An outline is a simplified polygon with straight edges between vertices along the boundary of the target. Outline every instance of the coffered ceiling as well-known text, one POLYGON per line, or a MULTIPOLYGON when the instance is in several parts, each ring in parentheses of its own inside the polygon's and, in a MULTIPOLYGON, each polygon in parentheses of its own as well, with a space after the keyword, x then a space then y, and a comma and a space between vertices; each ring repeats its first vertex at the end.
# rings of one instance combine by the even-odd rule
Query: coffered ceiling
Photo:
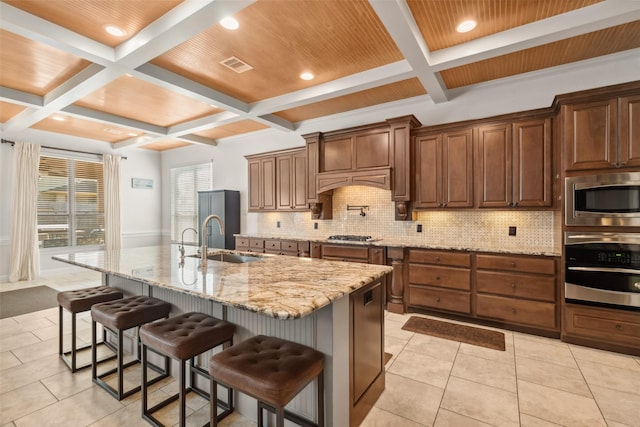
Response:
POLYGON ((0 5, 0 117, 3 135, 13 135, 30 128, 110 142, 116 149, 133 145, 160 151, 194 143, 211 144, 222 138, 273 128, 288 132, 294 131, 305 121, 418 97, 435 104, 450 102, 454 90, 583 61, 640 49, 640 1, 628 0, 315 0, 1 0, 0 5), (456 33, 456 26, 465 19, 477 20, 476 28, 466 33, 456 33), (230 15, 241 25, 235 30, 224 29, 218 22, 230 15), (115 25, 126 32, 119 38, 104 31, 106 25, 115 25), (299 78, 302 72, 314 73, 312 81, 299 78))

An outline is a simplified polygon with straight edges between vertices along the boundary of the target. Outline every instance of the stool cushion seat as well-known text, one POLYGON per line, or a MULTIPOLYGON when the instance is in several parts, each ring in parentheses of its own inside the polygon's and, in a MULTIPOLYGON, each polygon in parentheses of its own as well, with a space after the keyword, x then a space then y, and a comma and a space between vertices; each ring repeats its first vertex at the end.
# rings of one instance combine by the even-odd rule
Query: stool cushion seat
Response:
POLYGON ((96 287, 76 290, 59 292, 57 295, 58 304, 73 314, 90 310, 93 305, 99 303, 111 301, 123 298, 122 292, 111 287, 105 286, 96 287))
POLYGON ((271 405, 284 406, 303 388, 323 371, 324 359, 323 353, 303 345, 278 338, 257 335, 214 355, 210 359, 209 370, 211 377, 217 381, 228 385, 271 405))
POLYGON ((168 316, 171 309, 171 304, 151 297, 143 296, 135 296, 93 305, 91 309, 91 313, 93 320, 107 327, 119 330, 124 330, 157 320, 168 316))
POLYGON ((142 343, 162 353, 170 356, 178 360, 186 360, 194 357, 225 342, 232 340, 236 328, 233 324, 202 313, 191 312, 182 314, 163 320, 142 326, 140 330, 140 338, 142 343))

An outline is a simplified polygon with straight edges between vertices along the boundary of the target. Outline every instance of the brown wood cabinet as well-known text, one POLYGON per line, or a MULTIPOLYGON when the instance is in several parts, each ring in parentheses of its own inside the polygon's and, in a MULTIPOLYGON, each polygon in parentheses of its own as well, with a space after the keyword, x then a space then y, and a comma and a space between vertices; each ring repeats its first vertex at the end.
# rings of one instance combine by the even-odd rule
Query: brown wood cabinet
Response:
POLYGON ((530 327, 539 328, 555 331, 559 330, 558 293, 556 269, 557 262, 554 258, 531 256, 477 254, 476 259, 476 315, 481 318, 487 318, 530 327))
POLYGON ((530 207, 548 207, 553 205, 552 194, 553 184, 551 130, 550 119, 546 118, 479 127, 476 148, 475 163, 477 170, 475 186, 477 194, 477 206, 481 208, 530 207))
POLYGON ((464 129, 464 130, 427 135, 416 137, 414 143, 415 167, 415 197, 414 208, 419 209, 448 207, 452 208, 469 207, 473 205, 473 129, 464 129))
POLYGON ((309 257, 310 245, 310 241, 305 241, 282 239, 269 239, 251 238, 236 236, 236 249, 242 251, 266 253, 292 256, 309 257))
POLYGON ((434 309, 466 314, 471 314, 471 255, 465 252, 439 251, 416 249, 410 249, 408 257, 408 288, 405 296, 409 307, 434 309))
POLYGON ((561 106, 564 124, 565 165, 567 171, 577 171, 581 170, 634 167, 640 166, 640 132, 638 128, 640 124, 640 94, 565 105, 561 106))
POLYGON ((277 209, 286 211, 299 210, 308 210, 309 206, 307 202, 306 184, 307 174, 307 169, 306 150, 303 148, 277 155, 276 158, 276 191, 277 209))
POLYGON ((284 150, 256 155, 247 156, 249 176, 248 203, 248 210, 254 212, 279 210, 284 211, 290 211, 309 210, 306 193, 307 189, 306 152, 305 148, 284 150))
POLYGON ((247 156, 248 162, 248 182, 249 186, 248 193, 248 210, 253 211, 276 210, 275 176, 276 162, 274 156, 260 157, 247 156))
POLYGON ((640 355, 640 313, 616 310, 606 308, 569 304, 565 304, 562 339, 565 341, 610 350, 640 355))

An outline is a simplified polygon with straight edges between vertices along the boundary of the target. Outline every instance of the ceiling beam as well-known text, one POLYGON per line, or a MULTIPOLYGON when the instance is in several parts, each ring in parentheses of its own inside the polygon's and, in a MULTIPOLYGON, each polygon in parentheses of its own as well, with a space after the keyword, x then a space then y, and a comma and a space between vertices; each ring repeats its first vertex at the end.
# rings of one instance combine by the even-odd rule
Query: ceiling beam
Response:
POLYGON ((487 36, 431 53, 429 57, 429 61, 434 70, 440 71, 538 46, 581 35, 618 25, 640 20, 640 1, 622 0, 609 0, 576 10, 487 36))
POLYGON ((369 0, 370 4, 404 56, 413 69, 424 88, 435 103, 447 102, 449 97, 446 86, 437 71, 432 68, 428 60, 430 52, 425 42, 405 0, 369 0))

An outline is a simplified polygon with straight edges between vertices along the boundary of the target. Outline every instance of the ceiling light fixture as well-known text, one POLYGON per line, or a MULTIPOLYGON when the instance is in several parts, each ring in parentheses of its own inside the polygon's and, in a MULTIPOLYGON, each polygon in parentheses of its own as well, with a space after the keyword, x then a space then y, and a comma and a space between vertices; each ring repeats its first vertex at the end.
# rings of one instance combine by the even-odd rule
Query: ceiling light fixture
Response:
POLYGON ((231 17, 224 17, 220 22, 221 25, 225 28, 231 30, 235 30, 239 28, 239 22, 235 19, 231 17))
POLYGON ((111 35, 118 37, 122 37, 126 35, 126 31, 114 25, 108 25, 104 26, 105 31, 111 35))
POLYGON ((315 77, 314 76, 312 73, 308 72, 305 72, 301 74, 300 73, 300 78, 304 80, 311 80, 315 77))
POLYGON ((466 20, 462 22, 456 27, 457 32, 463 33, 468 32, 474 29, 477 25, 476 21, 472 20, 466 20))
POLYGON ((65 117, 59 116, 53 116, 52 119, 56 121, 64 121, 66 120, 65 117))
POLYGON ((130 132, 126 135, 133 137, 139 136, 138 135, 138 134, 133 132, 130 132))

